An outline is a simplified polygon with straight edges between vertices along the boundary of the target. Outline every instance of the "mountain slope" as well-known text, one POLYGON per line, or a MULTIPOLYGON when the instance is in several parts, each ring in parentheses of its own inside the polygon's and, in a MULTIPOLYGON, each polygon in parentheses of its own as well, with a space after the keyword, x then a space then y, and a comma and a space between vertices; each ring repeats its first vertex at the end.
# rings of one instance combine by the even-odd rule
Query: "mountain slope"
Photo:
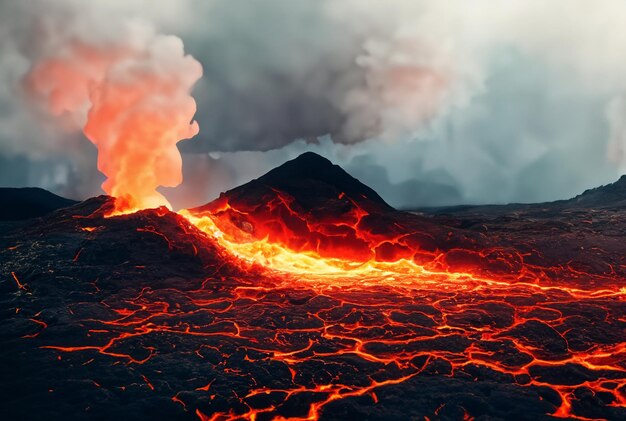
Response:
POLYGON ((460 215, 479 214, 485 216, 499 216, 512 213, 522 212, 535 217, 552 217, 556 212, 599 209, 608 210, 626 208, 626 175, 622 175, 616 182, 590 189, 570 199, 539 203, 513 203, 501 205, 464 205, 426 208, 418 209, 418 211, 430 214, 441 214, 460 215))
POLYGON ((601 208, 612 207, 626 207, 626 175, 622 175, 616 182, 610 184, 587 190, 581 194, 567 201, 568 204, 579 207, 597 207, 601 208))
POLYGON ((55 210, 73 205, 78 202, 58 196, 50 192, 40 188, 0 188, 0 221, 13 220, 20 220, 43 216, 55 210))
POLYGON ((195 216, 211 218, 222 232, 237 242, 264 240, 282 245, 296 252, 317 252, 320 256, 361 261, 375 260, 394 261, 401 259, 433 260, 436 249, 469 246, 475 239, 469 239, 462 233, 453 237, 449 235, 450 229, 435 223, 431 219, 408 214, 396 210, 386 203, 376 192, 325 158, 311 152, 307 152, 248 183, 221 194, 219 198, 201 207, 189 210, 195 216))
MULTIPOLYGON (((327 159, 312 152, 307 152, 283 164, 262 176, 223 194, 214 204, 225 197, 232 202, 236 202, 239 206, 254 207, 262 203, 261 199, 276 195, 278 191, 293 199, 295 205, 307 211, 322 208, 328 208, 341 207, 340 203, 344 198, 349 199, 356 205, 372 211, 380 212, 394 210, 375 191, 350 175, 340 167, 327 159)), ((215 207, 210 204, 194 210, 200 211, 215 207)))

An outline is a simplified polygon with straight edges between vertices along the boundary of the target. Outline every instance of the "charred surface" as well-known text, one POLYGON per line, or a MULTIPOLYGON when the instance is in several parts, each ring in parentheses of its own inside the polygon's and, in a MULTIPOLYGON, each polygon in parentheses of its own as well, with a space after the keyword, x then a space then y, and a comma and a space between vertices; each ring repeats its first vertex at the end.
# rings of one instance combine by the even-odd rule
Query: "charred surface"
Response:
MULTIPOLYGON (((0 240, 1 366, 3 377, 0 406, 5 419, 276 419, 287 418, 337 420, 356 419, 624 419, 626 415, 626 315, 623 256, 626 213, 623 209, 548 209, 542 219, 533 213, 515 212, 496 215, 426 216, 395 211, 363 189, 365 197, 339 196, 346 188, 312 177, 300 182, 313 190, 330 192, 310 210, 295 187, 264 182, 241 196, 229 193, 201 211, 234 230, 245 226, 237 217, 253 226, 241 238, 255 238, 269 217, 293 227, 303 220, 308 231, 284 231, 306 241, 313 231, 333 237, 325 229, 340 223, 365 241, 366 258, 382 258, 379 247, 405 247, 412 260, 433 269, 431 284, 391 275, 367 282, 281 273, 237 259, 186 219, 163 208, 105 219, 113 201, 105 197, 95 198, 21 226, 10 226, 0 240), (469 272, 456 278, 451 276, 461 269, 469 272)), ((338 252, 335 246, 324 249, 330 255, 338 252)))

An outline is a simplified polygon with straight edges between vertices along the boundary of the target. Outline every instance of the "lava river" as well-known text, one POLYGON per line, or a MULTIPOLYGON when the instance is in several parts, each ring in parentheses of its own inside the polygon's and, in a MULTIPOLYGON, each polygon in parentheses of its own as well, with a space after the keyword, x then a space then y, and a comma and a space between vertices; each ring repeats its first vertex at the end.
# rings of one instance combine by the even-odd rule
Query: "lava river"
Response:
MULTIPOLYGON (((590 213, 562 211, 542 220, 517 215, 515 219, 483 219, 468 228, 469 218, 426 217, 396 211, 358 185, 324 184, 321 193, 308 181, 307 197, 265 178, 262 189, 230 192, 211 204, 176 214, 163 208, 110 217, 113 201, 105 197, 90 199, 4 237, 3 248, 3 310, 11 325, 0 329, 7 345, 0 353, 6 371, 19 380, 3 390, 5 410, 16 419, 43 416, 81 419, 320 420, 376 419, 625 419, 626 413, 626 291, 620 254, 611 240, 592 246, 571 240, 577 233, 562 221, 583 230, 590 213), (323 207, 304 203, 311 198, 324 197, 323 207)), ((596 234, 617 228, 613 213, 594 212, 596 234)))

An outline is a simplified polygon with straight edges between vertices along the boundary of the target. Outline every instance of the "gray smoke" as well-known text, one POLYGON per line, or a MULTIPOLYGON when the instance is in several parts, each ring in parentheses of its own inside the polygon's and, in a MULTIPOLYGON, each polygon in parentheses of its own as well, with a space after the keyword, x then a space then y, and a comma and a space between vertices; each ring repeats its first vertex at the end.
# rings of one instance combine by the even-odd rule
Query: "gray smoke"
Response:
POLYGON ((0 4, 0 162, 20 162, 13 171, 0 171, 0 184, 38 184, 79 198, 96 192, 101 178, 95 170, 95 151, 81 135, 68 131, 38 114, 22 99, 22 80, 37 52, 31 23, 46 16, 73 16, 84 22, 90 37, 114 37, 117 22, 132 18, 184 39, 186 50, 202 63, 205 75, 194 91, 201 130, 196 139, 179 144, 183 154, 185 183, 176 190, 163 190, 176 206, 189 206, 207 201, 221 191, 247 180, 308 149, 323 153, 369 184, 394 205, 405 207, 476 202, 538 201, 569 197, 588 187, 613 181, 624 168, 625 111, 621 99, 626 92, 626 39, 622 36, 626 4, 616 0, 591 3, 581 0, 477 2, 394 0, 383 2, 358 0, 160 1, 158 8, 148 1, 42 1, 0 4))

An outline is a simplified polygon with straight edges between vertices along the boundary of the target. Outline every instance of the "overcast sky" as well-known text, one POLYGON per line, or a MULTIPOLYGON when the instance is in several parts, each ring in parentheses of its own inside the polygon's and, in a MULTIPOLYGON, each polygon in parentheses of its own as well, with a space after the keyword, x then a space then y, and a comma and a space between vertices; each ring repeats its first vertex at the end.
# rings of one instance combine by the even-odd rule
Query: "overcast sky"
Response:
POLYGON ((66 41, 104 49, 128 40, 127 28, 151 28, 158 33, 176 35, 184 42, 185 50, 203 65, 203 77, 193 88, 200 134, 182 143, 184 181, 180 187, 162 190, 177 208, 205 203, 223 191, 254 178, 286 160, 308 150, 321 153, 379 192, 392 206, 407 207, 469 203, 533 202, 569 198, 593 186, 615 181, 626 169, 626 2, 615 0, 492 1, 240 0, 162 0, 156 3, 145 0, 36 0, 28 2, 0 1, 0 186, 41 186, 62 195, 79 199, 101 193, 102 176, 96 168, 97 150, 68 119, 47 115, 28 97, 25 80, 38 61, 60 54, 66 41))

